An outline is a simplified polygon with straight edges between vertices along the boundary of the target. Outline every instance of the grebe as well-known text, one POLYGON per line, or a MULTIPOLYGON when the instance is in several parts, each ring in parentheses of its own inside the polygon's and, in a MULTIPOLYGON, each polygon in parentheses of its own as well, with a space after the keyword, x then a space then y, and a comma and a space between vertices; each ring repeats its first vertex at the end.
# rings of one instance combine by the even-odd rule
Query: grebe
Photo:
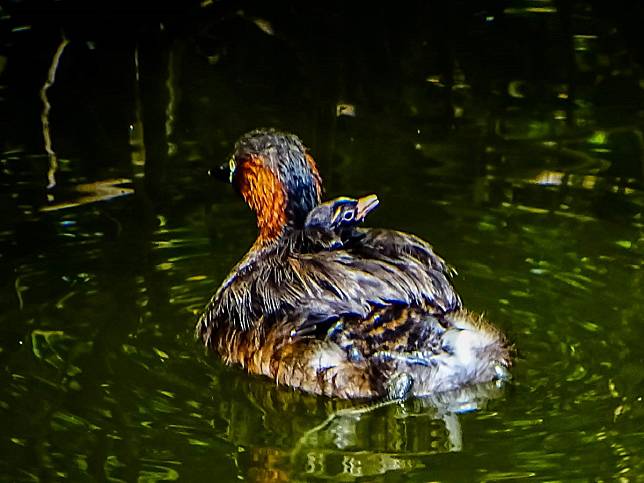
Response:
MULTIPOLYGON (((255 130, 239 138, 228 167, 230 181, 256 215, 259 232, 256 242, 223 282, 206 307, 197 324, 197 333, 206 346, 218 353, 226 364, 239 364, 250 373, 268 376, 278 383, 318 395, 364 399, 420 396, 508 377, 512 349, 503 333, 481 317, 465 309, 451 282, 452 271, 427 242, 411 234, 386 229, 362 228, 348 219, 344 227, 350 233, 328 243, 325 237, 315 250, 315 232, 334 219, 338 205, 321 206, 322 184, 315 162, 296 135, 270 130, 255 130)), ((361 219, 374 207, 364 200, 361 219)), ((328 224, 332 233, 338 227, 328 224)))

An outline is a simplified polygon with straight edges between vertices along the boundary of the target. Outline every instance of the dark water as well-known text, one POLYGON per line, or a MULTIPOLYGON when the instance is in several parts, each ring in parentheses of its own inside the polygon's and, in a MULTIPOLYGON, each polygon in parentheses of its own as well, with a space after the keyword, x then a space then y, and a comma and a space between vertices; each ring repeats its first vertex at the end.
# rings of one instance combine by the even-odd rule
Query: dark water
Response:
POLYGON ((379 7, 286 3, 204 3, 173 12, 144 11, 123 4, 118 11, 92 13, 62 2, 35 13, 28 3, 14 3, 0 11, 0 474, 6 480, 216 481, 255 480, 365 480, 638 479, 644 475, 644 279, 643 275, 644 139, 642 54, 637 41, 638 4, 626 2, 610 8, 599 3, 526 1, 480 5, 434 3, 379 7), (208 168, 225 160, 236 137, 248 129, 269 125, 295 131, 310 146, 325 179, 328 196, 377 193, 382 203, 368 223, 411 231, 425 238, 460 271, 455 284, 468 307, 483 312, 510 335, 520 353, 511 385, 483 387, 471 394, 371 407, 300 395, 223 365, 192 338, 198 312, 233 264, 254 240, 253 217, 230 189, 205 177, 208 168), (51 154, 47 154, 43 132, 41 87, 60 47, 54 84, 46 90, 51 154), (61 31, 70 42, 61 48, 61 31))

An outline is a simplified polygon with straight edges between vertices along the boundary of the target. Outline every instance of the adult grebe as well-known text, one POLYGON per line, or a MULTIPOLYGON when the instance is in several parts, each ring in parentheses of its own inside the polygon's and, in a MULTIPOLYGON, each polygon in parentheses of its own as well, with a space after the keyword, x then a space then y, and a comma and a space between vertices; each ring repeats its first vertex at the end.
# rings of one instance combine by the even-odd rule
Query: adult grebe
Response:
MULTIPOLYGON (((229 165, 230 181, 256 215, 260 235, 250 250, 233 269, 208 304, 197 325, 197 335, 228 364, 239 364, 251 373, 265 375, 282 384, 316 394, 346 398, 399 398, 455 389, 470 384, 506 378, 511 364, 511 348, 503 334, 482 317, 465 310, 451 283, 452 270, 433 251, 430 245, 416 236, 392 230, 361 228, 347 219, 339 243, 312 243, 311 229, 324 231, 325 219, 331 223, 337 212, 322 210, 309 216, 321 204, 322 182, 314 161, 296 136, 272 130, 255 130, 239 138, 229 165)), ((361 217, 373 207, 364 201, 361 217)))

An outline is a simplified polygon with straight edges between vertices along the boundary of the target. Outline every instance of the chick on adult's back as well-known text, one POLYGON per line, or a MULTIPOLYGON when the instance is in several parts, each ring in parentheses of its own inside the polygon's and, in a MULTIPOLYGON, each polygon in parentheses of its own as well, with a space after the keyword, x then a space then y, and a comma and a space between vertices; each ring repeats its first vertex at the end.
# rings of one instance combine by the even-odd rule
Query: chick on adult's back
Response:
POLYGON ((411 394, 419 396, 505 377, 511 363, 510 348, 503 334, 481 317, 465 310, 450 281, 452 271, 433 251, 430 245, 416 236, 392 230, 361 228, 350 223, 343 225, 342 243, 312 245, 308 236, 312 217, 318 225, 325 223, 324 210, 306 218, 321 202, 321 180, 314 161, 296 136, 272 130, 257 130, 240 137, 229 165, 232 184, 257 216, 259 235, 251 249, 233 269, 209 302, 197 325, 197 333, 206 345, 218 353, 226 363, 241 365, 249 372, 268 376, 280 383, 312 393, 347 398, 403 397, 411 394))

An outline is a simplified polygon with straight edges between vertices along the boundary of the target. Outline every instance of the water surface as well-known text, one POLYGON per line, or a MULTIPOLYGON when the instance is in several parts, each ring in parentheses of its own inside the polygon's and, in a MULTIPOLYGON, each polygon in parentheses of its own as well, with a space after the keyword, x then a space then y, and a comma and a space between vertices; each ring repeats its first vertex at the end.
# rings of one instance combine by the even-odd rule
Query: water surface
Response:
POLYGON ((643 267, 644 157, 641 58, 622 15, 588 2, 564 12, 545 2, 516 2, 486 11, 431 3, 409 9, 356 11, 358 7, 244 4, 244 9, 205 2, 176 13, 150 12, 145 16, 71 14, 64 9, 47 18, 30 11, 10 11, 3 17, 0 65, 0 442, 0 475, 7 480, 238 480, 367 480, 634 479, 644 474, 643 267), (377 193, 382 205, 368 217, 369 224, 414 232, 430 242, 460 272, 455 283, 467 307, 484 313, 512 338, 519 354, 511 385, 478 387, 474 392, 372 407, 302 395, 223 365, 194 341, 193 328, 201 308, 256 236, 252 216, 230 188, 206 178, 208 168, 226 160, 236 137, 257 126, 277 126, 297 133, 314 152, 329 196, 377 193), (50 146, 43 135, 43 86, 59 48, 55 81, 47 90, 50 146), (61 30, 70 42, 61 48, 61 30))

